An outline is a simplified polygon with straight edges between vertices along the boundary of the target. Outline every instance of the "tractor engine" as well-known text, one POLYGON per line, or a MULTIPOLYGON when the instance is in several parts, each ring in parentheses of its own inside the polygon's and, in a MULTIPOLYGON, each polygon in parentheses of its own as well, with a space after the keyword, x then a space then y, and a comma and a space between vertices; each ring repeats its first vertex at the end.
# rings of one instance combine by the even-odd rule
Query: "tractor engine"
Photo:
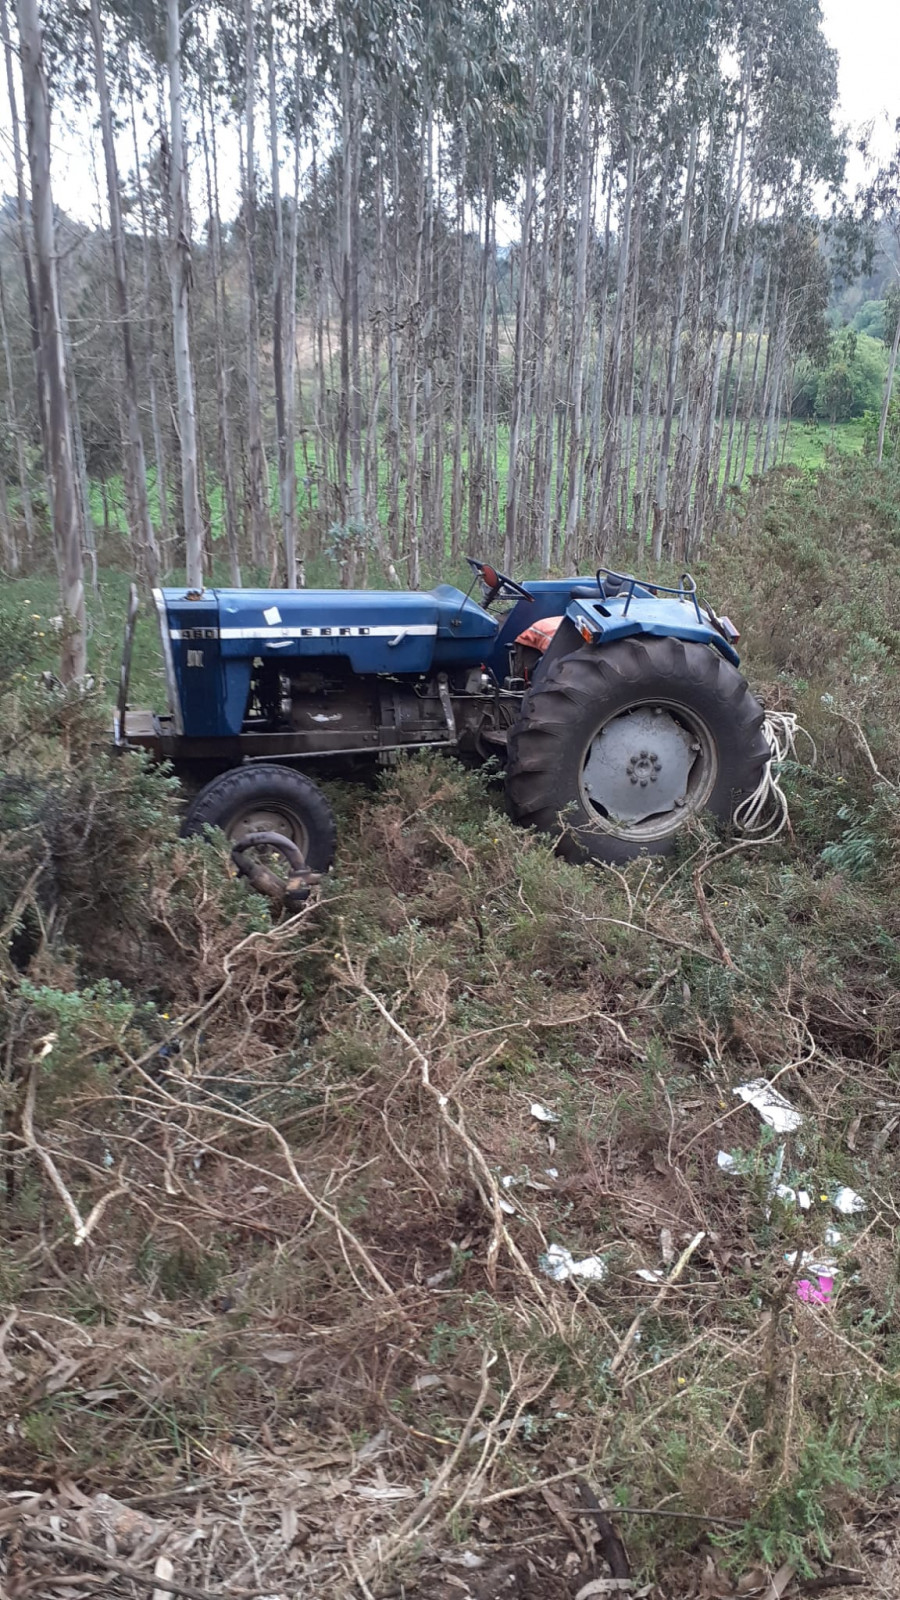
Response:
POLYGON ((441 674, 407 680, 385 676, 357 676, 337 658, 311 662, 296 659, 277 663, 263 661, 254 673, 245 728, 271 732, 283 730, 303 737, 303 746, 311 752, 354 753, 362 750, 431 744, 457 744, 477 751, 496 742, 490 737, 510 720, 496 692, 480 670, 452 674, 441 674))
POLYGON ((332 673, 327 675, 304 669, 289 677, 289 721, 293 731, 306 733, 347 731, 348 744, 357 742, 356 735, 378 729, 406 732, 418 739, 446 739, 448 730, 437 687, 432 679, 413 684, 382 678, 354 678, 348 673, 343 681, 332 673))

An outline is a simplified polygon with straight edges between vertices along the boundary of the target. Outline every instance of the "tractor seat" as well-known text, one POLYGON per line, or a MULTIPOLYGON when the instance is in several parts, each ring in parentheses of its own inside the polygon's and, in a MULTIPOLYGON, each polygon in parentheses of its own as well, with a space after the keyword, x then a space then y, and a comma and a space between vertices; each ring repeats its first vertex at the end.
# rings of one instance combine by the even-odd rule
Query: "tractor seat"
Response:
POLYGON ((573 586, 570 592, 572 599, 594 599, 603 598, 602 591, 597 583, 591 584, 582 584, 573 586))

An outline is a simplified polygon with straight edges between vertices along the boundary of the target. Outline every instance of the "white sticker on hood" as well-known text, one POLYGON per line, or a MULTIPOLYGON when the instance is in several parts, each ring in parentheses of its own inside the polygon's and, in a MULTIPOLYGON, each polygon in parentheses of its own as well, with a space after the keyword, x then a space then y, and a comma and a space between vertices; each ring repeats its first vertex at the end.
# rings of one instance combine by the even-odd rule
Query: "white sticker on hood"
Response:
POLYGON ((274 626, 281 623, 281 615, 277 606, 272 606, 263 610, 263 616, 266 623, 270 626, 274 626))

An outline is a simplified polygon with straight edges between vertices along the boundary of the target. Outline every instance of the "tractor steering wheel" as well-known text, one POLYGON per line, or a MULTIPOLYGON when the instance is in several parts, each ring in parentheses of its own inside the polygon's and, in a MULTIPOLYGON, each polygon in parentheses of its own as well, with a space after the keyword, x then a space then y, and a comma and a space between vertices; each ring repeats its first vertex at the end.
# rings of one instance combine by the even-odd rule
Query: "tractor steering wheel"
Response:
POLYGON ((486 563, 467 556, 466 560, 470 567, 482 581, 490 592, 484 600, 484 605, 488 607, 501 592, 508 591, 534 604, 535 596, 517 582, 486 563))

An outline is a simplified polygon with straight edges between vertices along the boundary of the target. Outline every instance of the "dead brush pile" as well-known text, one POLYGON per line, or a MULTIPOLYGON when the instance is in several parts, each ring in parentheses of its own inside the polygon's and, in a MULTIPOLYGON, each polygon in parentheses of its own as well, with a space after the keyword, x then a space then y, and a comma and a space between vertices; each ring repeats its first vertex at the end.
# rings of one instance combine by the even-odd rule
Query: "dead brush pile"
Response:
POLYGON ((864 790, 849 799, 867 819, 876 867, 829 807, 836 776, 791 773, 795 834, 764 853, 697 836, 682 860, 618 872, 572 869, 500 816, 488 782, 446 762, 415 761, 388 775, 375 795, 343 791, 340 869, 298 916, 273 925, 267 907, 226 875, 216 841, 179 841, 166 779, 129 759, 104 768, 85 734, 39 783, 0 796, 6 848, 2 911, 4 1209, 0 1373, 6 1443, 0 1532, 4 1596, 64 1594, 95 1576, 111 1594, 527 1596, 642 1592, 669 1597, 763 1593, 856 1577, 869 1570, 896 1479, 899 1342, 896 1263, 900 932, 889 827, 878 833, 864 790), (790 1127, 771 1127, 735 1088, 769 1080, 788 1102, 790 1127))

